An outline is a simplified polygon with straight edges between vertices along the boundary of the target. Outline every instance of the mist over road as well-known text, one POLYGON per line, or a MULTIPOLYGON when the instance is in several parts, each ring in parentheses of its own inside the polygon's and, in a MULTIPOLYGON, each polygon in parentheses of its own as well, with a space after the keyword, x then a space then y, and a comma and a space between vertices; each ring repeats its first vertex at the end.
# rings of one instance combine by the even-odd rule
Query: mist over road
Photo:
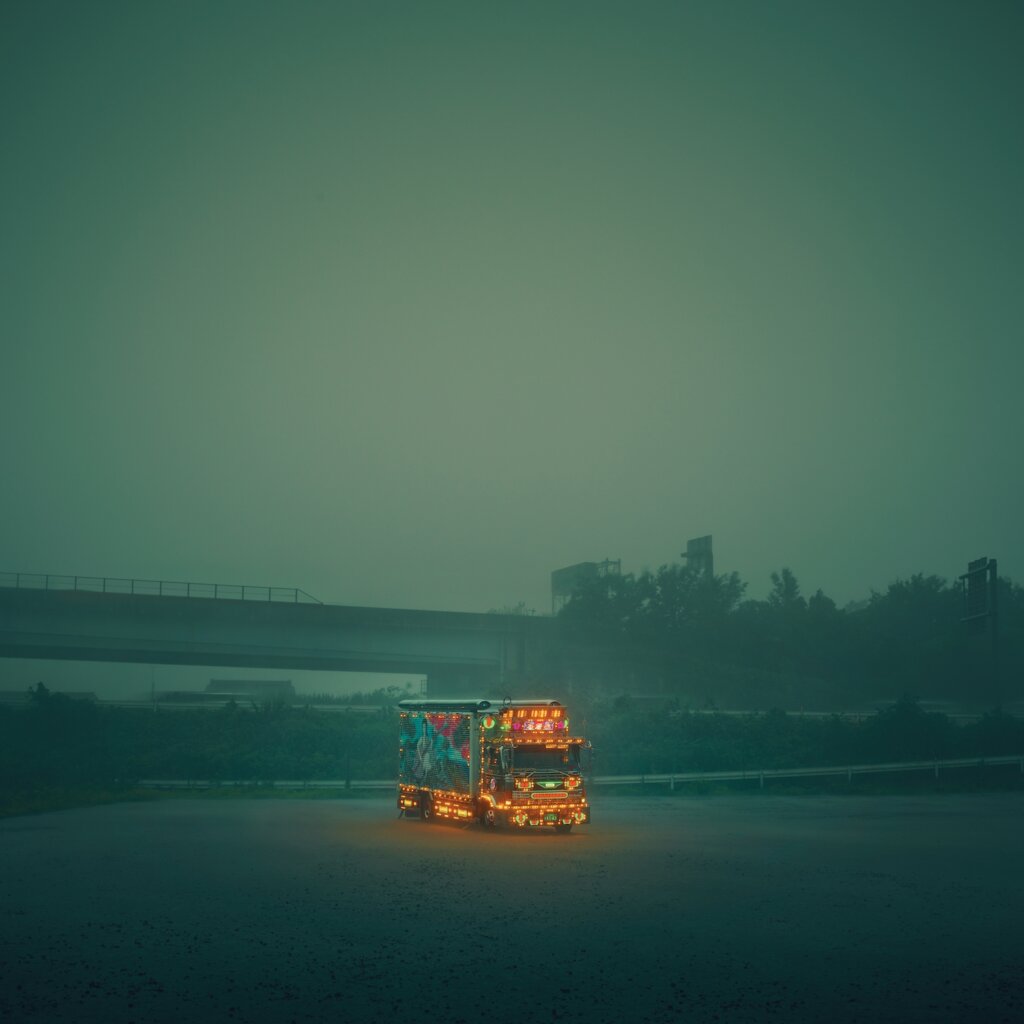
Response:
POLYGON ((594 824, 570 834, 488 834, 479 829, 397 819, 390 801, 168 800, 14 818, 0 822, 0 1018, 9 1021, 377 1021, 657 1021, 1015 1021, 1024 1018, 1024 884, 1024 797, 1018 794, 899 797, 599 798, 594 824))

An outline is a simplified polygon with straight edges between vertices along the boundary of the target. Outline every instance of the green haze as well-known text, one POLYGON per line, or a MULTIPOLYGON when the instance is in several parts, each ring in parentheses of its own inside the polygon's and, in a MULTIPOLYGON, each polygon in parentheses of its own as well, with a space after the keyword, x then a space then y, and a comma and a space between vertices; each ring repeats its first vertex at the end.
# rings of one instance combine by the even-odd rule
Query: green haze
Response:
POLYGON ((788 564, 811 593, 820 586, 841 604, 918 571, 952 577, 977 555, 998 556, 1002 570, 1021 579, 1021 413, 1022 7, 1008 3, 148 3, 6 3, 0 13, 0 339, 0 462, 4 469, 0 568, 297 586, 335 602, 477 609, 516 604, 546 609, 549 571, 580 560, 620 557, 631 571, 675 560, 687 537, 713 532, 719 570, 738 570, 763 597, 771 571, 788 564))

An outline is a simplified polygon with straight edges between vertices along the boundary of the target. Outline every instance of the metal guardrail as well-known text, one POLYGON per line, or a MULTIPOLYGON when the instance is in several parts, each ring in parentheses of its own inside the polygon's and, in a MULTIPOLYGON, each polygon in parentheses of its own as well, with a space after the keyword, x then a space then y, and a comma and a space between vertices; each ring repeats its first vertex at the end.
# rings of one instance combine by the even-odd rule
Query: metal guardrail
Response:
POLYGON ((75 591, 164 597, 168 596, 228 600, 252 600, 278 602, 323 604, 319 600, 301 589, 267 586, 84 576, 0 571, 0 587, 22 589, 75 591))
POLYGON ((632 785, 667 784, 673 790, 677 783, 757 780, 762 789, 766 779, 846 776, 849 782, 854 775, 930 771, 938 778, 941 769, 1017 765, 1024 775, 1024 754, 990 757, 949 759, 913 762, 900 762, 804 768, 791 768, 655 774, 628 776, 598 776, 592 780, 595 785, 632 785))
MULTIPOLYGON (((696 772, 641 775, 597 776, 590 778, 590 784, 596 786, 635 785, 666 785, 673 790, 677 784, 701 782, 757 780, 762 789, 766 779, 846 776, 849 782, 856 775, 924 771, 933 771, 937 779, 941 769, 1017 765, 1024 775, 1024 754, 991 757, 819 767, 738 771, 696 772)), ((306 780, 245 781, 179 780, 139 780, 138 785, 146 788, 171 789, 248 788, 393 790, 397 784, 395 780, 306 780)))

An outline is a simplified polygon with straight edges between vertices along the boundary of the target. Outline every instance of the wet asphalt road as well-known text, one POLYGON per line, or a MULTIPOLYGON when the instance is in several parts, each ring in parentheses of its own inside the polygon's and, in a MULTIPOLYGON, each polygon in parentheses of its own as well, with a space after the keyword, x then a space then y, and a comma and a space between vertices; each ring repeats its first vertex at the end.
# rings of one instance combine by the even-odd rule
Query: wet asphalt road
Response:
POLYGON ((570 834, 486 834, 480 829, 397 819, 389 801, 177 800, 76 810, 0 821, 0 1020, 7 1022, 320 1021, 539 1022, 726 1021, 1023 1021, 1024 1012, 1024 797, 1018 793, 905 797, 599 798, 594 823, 570 834))

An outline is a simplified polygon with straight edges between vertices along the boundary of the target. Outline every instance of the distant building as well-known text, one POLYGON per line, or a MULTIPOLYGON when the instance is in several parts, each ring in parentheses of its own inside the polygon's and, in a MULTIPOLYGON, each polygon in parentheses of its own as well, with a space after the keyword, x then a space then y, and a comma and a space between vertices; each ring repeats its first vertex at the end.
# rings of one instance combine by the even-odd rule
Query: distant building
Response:
POLYGON ((205 689, 205 693, 246 698, 257 701, 278 700, 293 701, 297 695, 291 680, 275 680, 211 679, 205 689))
POLYGON ((708 577, 714 577, 714 562, 712 546, 712 534, 687 540, 687 548, 683 556, 687 561, 688 568, 708 577))
POLYGON ((153 699, 156 703, 216 705, 224 700, 223 696, 219 694, 208 694, 202 691, 180 690, 155 691, 153 699))

